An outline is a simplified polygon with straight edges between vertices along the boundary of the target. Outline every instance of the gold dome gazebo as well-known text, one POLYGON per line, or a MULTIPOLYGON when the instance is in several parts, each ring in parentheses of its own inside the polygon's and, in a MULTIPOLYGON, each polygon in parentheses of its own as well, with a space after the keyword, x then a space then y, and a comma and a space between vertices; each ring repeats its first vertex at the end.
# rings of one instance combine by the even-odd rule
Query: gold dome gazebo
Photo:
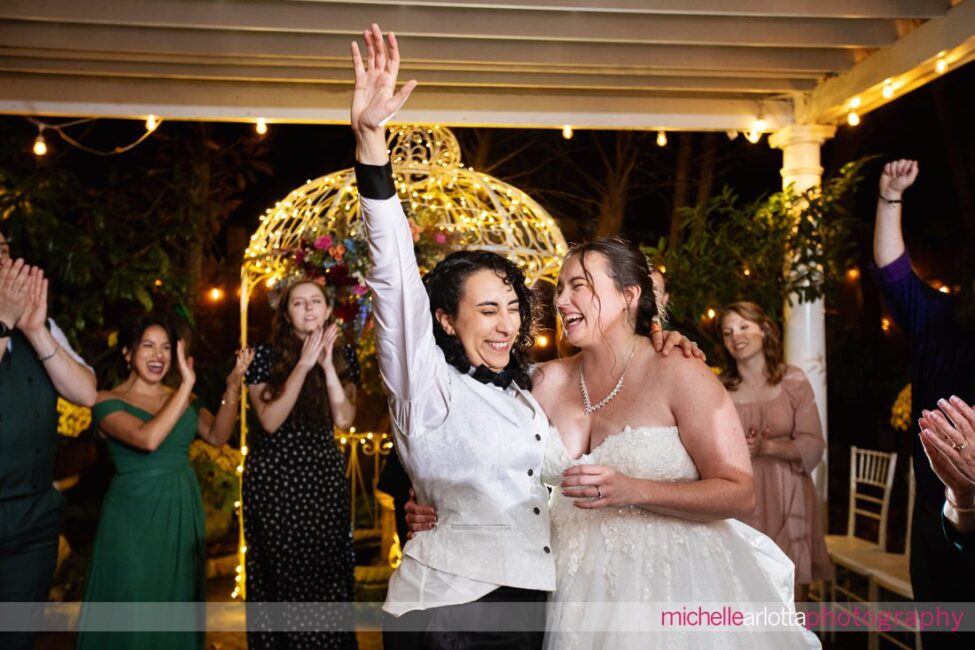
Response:
MULTIPOLYGON (((541 280, 554 284, 567 244, 554 219, 525 192, 498 179, 463 165, 458 141, 449 129, 438 126, 403 125, 391 128, 388 141, 396 188, 408 216, 415 222, 450 234, 438 256, 458 247, 493 251, 510 259, 521 267, 530 286, 541 280)), ((252 296, 262 284, 269 288, 281 286, 305 272, 294 256, 311 240, 324 234, 338 232, 353 242, 365 243, 354 170, 346 169, 312 180, 291 192, 264 213, 247 249, 241 271, 240 312, 241 346, 247 346, 248 307, 252 296)), ((360 453, 373 458, 377 477, 380 461, 393 447, 386 433, 352 431, 335 433, 343 447, 350 444, 350 457, 347 472, 353 492, 367 489, 358 461, 360 453)), ((243 554, 247 552, 241 519, 240 558, 235 596, 243 596, 245 580, 243 554)), ((241 391, 241 453, 247 455, 246 390, 241 391)), ((417 257, 423 272, 436 261, 429 253, 417 257)), ((365 245, 356 246, 359 255, 365 256, 365 245)), ((244 473, 242 465, 237 467, 238 475, 244 473)))

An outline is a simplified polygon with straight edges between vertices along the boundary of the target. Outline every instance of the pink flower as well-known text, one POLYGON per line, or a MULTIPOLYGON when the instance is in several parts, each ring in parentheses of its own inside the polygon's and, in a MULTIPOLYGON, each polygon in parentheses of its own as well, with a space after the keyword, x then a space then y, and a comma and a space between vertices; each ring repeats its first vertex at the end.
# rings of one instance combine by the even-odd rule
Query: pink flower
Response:
POLYGON ((314 247, 319 250, 325 250, 332 246, 332 239, 330 235, 323 235, 316 239, 314 243, 314 247))
POLYGON ((295 254, 295 259, 296 263, 301 264, 305 261, 305 255, 304 251, 300 250, 298 250, 295 254))
POLYGON ((356 285, 354 288, 354 293, 359 296, 365 295, 368 291, 368 287, 361 285, 356 285))
POLYGON ((441 232, 437 232, 435 235, 435 240, 437 244, 443 245, 446 241, 447 239, 445 234, 441 232))

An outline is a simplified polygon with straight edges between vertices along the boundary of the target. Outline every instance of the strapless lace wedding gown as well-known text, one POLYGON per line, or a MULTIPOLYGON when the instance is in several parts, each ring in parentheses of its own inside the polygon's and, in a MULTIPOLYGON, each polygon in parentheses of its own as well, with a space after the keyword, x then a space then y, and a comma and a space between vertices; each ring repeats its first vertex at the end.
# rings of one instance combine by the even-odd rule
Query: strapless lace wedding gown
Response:
MULTIPOLYGON (((579 509, 555 487, 550 504, 553 549, 557 568, 557 589, 549 603, 545 649, 591 649, 618 650, 660 648, 744 648, 748 650, 821 647, 817 637, 798 625, 793 602, 793 564, 771 539, 736 520, 696 522, 632 508, 579 509), (728 622, 725 628, 699 624, 702 616, 712 623, 728 622)), ((543 468, 543 481, 557 487, 566 468, 580 464, 604 464, 628 476, 666 481, 698 481, 698 470, 682 443, 676 427, 628 427, 578 459, 572 459, 554 430, 550 436, 543 468)))

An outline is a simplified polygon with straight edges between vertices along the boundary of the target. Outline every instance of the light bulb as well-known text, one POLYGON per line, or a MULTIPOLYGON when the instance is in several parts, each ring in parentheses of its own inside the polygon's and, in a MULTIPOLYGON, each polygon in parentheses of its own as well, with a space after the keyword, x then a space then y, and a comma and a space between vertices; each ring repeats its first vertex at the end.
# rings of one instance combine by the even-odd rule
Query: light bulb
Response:
POLYGON ((760 131, 750 130, 743 133, 744 136, 750 143, 755 144, 761 140, 762 134, 760 131))
POLYGON ((889 79, 884 82, 884 85, 882 91, 882 95, 885 99, 889 99, 893 97, 894 93, 894 88, 892 80, 889 79))
POLYGON ((666 133, 663 129, 657 132, 656 142, 659 147, 664 147, 667 145, 668 141, 666 133))
POLYGON ((850 100, 849 105, 850 109, 854 110, 860 107, 861 105, 861 99, 858 97, 854 97, 850 100))
POLYGON ((567 124, 563 126, 562 133, 564 139, 569 140, 573 138, 574 134, 573 129, 570 125, 567 124))
POLYGON ((847 117, 847 121, 850 126, 856 126, 860 124, 861 120, 860 116, 854 111, 850 111, 847 117))
POLYGON ((256 131, 259 135, 263 135, 267 133, 268 129, 267 124, 265 118, 258 118, 255 127, 256 131))
POLYGON ((159 123, 155 115, 151 114, 147 116, 145 124, 146 130, 150 132, 154 131, 158 127, 159 123))
POLYGON ((48 151, 48 149, 42 133, 39 133, 34 143, 33 148, 33 153, 38 156, 44 156, 48 151))
POLYGON ((937 74, 944 74, 948 68, 948 64, 947 60, 943 57, 939 57, 936 62, 935 67, 937 74))
POLYGON ((760 133, 764 133, 768 127, 767 122, 763 118, 759 117, 755 121, 752 126, 752 131, 760 133))

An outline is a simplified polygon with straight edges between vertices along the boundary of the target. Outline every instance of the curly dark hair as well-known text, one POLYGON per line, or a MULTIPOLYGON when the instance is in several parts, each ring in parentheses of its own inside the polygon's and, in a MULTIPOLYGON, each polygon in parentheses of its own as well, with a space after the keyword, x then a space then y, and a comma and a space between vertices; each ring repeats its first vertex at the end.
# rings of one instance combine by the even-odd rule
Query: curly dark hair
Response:
POLYGON ((483 269, 494 271, 506 284, 512 286, 518 298, 521 324, 512 348, 510 361, 506 369, 521 388, 529 390, 533 387, 529 372, 528 350, 534 345, 534 332, 537 301, 531 289, 527 286, 523 273, 513 262, 495 253, 474 250, 454 252, 443 259, 424 278, 433 318, 433 331, 436 342, 442 350, 447 361, 461 372, 468 372, 471 364, 460 341, 445 332, 436 317, 437 309, 455 316, 468 278, 474 273, 483 269))
MULTIPOLYGON (((296 335, 288 314, 288 306, 292 291, 298 286, 309 284, 316 287, 328 301, 323 287, 310 280, 299 280, 286 288, 283 292, 273 318, 270 342, 272 350, 271 365, 266 385, 262 397, 269 401, 277 398, 283 390, 288 377, 296 365, 301 355, 303 340, 296 335)), ((324 372, 317 363, 307 374, 294 407, 288 418, 314 429, 331 427, 332 422, 324 372)), ((341 355, 335 355, 336 364, 340 363, 341 355)))
POLYGON ((723 342, 723 320, 730 313, 735 313, 742 318, 757 324, 763 333, 763 353, 766 362, 764 372, 765 377, 770 385, 777 385, 782 381, 786 369, 783 359, 783 350, 780 332, 776 324, 757 303, 746 301, 738 301, 725 306, 714 320, 714 327, 717 338, 721 342, 722 362, 719 378, 727 389, 733 391, 740 385, 742 378, 738 370, 736 361, 723 342))
MULTIPOLYGON (((586 263, 586 256, 591 253, 601 254, 607 262, 607 275, 613 280, 618 291, 623 292, 627 287, 638 286, 641 291, 636 308, 634 328, 636 334, 649 337, 653 318, 659 315, 649 263, 646 257, 636 246, 621 238, 615 237, 572 245, 566 256, 563 265, 573 257, 578 256, 587 282, 593 287, 593 280, 586 263)), ((594 297, 599 308, 598 295, 594 297)))

